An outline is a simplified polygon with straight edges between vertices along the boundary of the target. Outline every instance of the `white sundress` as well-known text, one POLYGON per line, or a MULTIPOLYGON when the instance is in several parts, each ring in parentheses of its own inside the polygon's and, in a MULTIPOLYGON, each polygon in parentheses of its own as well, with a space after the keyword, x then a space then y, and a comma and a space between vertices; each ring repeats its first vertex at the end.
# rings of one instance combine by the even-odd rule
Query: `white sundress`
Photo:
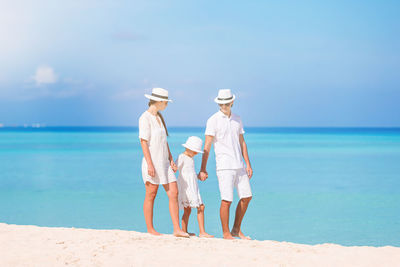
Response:
POLYGON ((160 120, 160 124, 157 120, 156 116, 147 111, 146 111, 139 117, 139 138, 142 139, 147 140, 151 157, 155 170, 155 177, 151 177, 148 173, 148 167, 146 159, 143 156, 142 163, 142 177, 144 183, 149 182, 153 184, 166 184, 177 181, 175 175, 170 165, 169 160, 169 155, 167 141, 167 137, 165 129, 160 120))
POLYGON ((193 158, 189 157, 183 153, 181 153, 176 161, 176 165, 178 166, 179 173, 178 180, 177 185, 178 183, 178 198, 179 208, 182 209, 186 207, 198 208, 199 206, 203 204, 198 187, 197 176, 195 171, 194 162, 193 158))

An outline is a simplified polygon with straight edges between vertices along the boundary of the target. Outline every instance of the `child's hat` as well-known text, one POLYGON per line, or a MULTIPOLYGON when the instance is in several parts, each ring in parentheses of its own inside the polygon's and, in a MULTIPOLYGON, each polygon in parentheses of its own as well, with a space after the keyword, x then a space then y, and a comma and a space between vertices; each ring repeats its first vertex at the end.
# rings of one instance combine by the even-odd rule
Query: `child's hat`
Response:
POLYGON ((190 136, 187 140, 185 144, 182 144, 182 146, 186 148, 199 153, 203 153, 202 147, 203 143, 202 139, 196 136, 190 136))

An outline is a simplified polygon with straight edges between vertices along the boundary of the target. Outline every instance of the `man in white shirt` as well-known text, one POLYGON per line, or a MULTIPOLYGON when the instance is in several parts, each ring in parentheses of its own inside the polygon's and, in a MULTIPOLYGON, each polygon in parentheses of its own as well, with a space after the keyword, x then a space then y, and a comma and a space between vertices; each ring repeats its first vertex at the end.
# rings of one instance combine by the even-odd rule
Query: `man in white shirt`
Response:
POLYGON ((209 118, 206 125, 204 152, 202 159, 201 170, 198 177, 202 180, 207 179, 208 175, 206 168, 211 145, 214 144, 216 160, 216 168, 221 198, 220 215, 224 239, 234 239, 234 237, 239 237, 243 239, 251 239, 242 233, 241 228, 242 220, 252 197, 252 195, 249 181, 253 173, 250 162, 246 145, 243 134, 244 134, 243 126, 240 117, 232 113, 231 110, 235 98, 230 89, 221 89, 214 101, 220 105, 220 110, 209 118), (233 193, 234 187, 236 187, 240 200, 237 206, 234 225, 231 231, 229 229, 229 214, 230 206, 233 200, 233 193), (246 164, 243 163, 243 158, 246 164))

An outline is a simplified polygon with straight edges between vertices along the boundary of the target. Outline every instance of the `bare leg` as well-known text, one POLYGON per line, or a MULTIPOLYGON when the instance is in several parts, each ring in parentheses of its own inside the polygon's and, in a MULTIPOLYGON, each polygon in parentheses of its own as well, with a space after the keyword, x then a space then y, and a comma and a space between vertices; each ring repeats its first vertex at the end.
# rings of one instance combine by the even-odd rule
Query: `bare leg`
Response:
POLYGON ((220 217, 222 226, 223 236, 224 239, 234 239, 229 229, 229 212, 230 206, 232 202, 226 201, 227 200, 223 200, 221 201, 220 212, 220 217))
POLYGON ((172 221, 173 225, 173 235, 179 237, 189 237, 189 234, 181 230, 179 223, 179 217, 178 196, 178 190, 176 181, 168 184, 164 185, 163 184, 164 188, 165 189, 169 199, 169 208, 172 221))
POLYGON ((236 209, 235 220, 234 225, 231 232, 232 236, 239 237, 242 239, 252 239, 249 237, 244 235, 241 230, 241 225, 243 218, 245 214, 250 201, 252 197, 247 197, 249 198, 243 198, 239 201, 236 209))
POLYGON ((158 189, 159 186, 146 182, 145 186, 146 192, 143 207, 144 215, 147 229, 148 233, 155 235, 162 235, 154 229, 153 222, 153 212, 154 202, 158 189))
POLYGON ((199 237, 203 237, 210 238, 215 236, 209 234, 205 232, 204 219, 204 211, 205 207, 203 204, 199 206, 197 210, 197 216, 199 227, 199 237))
POLYGON ((184 232, 188 232, 187 230, 189 218, 191 213, 191 207, 186 207, 185 206, 184 211, 182 218, 182 229, 184 232))

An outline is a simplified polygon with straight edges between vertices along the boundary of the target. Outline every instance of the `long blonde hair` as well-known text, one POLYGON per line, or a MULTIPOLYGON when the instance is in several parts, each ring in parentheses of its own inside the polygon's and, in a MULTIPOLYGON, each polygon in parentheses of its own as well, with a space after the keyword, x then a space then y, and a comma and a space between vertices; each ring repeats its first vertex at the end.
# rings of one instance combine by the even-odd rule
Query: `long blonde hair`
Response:
MULTIPOLYGON (((164 119, 161 113, 158 110, 157 114, 160 118, 165 129, 167 137, 168 136, 169 136, 165 121, 164 120, 164 119)), ((151 100, 150 100, 148 104, 149 107, 159 101, 151 100)))

